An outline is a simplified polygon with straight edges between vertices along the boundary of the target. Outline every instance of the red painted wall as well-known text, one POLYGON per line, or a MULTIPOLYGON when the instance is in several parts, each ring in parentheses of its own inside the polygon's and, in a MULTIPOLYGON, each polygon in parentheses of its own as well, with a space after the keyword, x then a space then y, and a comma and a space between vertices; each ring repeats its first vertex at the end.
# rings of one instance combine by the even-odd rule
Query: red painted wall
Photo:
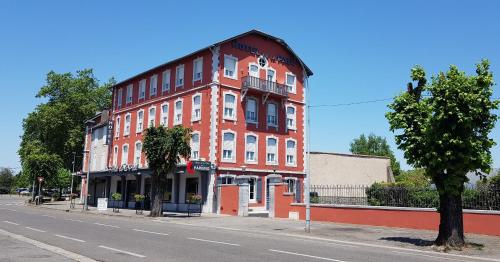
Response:
POLYGON ((238 214, 239 192, 239 187, 236 185, 224 185, 220 187, 221 192, 220 197, 220 213, 230 215, 237 216, 238 214))

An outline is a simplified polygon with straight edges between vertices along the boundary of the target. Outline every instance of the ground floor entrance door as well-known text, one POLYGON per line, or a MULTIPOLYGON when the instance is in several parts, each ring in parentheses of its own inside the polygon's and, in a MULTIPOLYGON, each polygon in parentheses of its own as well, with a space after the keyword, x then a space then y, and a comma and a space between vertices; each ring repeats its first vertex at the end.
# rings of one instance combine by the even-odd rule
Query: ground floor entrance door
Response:
POLYGON ((186 178, 185 195, 185 201, 186 203, 190 200, 193 195, 195 195, 199 194, 198 188, 199 182, 199 178, 186 178))

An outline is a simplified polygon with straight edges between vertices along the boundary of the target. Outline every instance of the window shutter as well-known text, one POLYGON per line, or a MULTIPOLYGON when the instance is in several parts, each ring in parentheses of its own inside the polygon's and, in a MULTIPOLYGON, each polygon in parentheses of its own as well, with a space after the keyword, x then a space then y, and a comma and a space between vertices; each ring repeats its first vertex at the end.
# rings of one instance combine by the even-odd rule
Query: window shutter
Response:
POLYGON ((296 186, 295 199, 297 203, 300 203, 302 198, 302 184, 303 186, 302 180, 298 179, 296 181, 296 186))
POLYGON ((260 177, 258 177, 256 183, 256 199, 259 203, 261 201, 262 195, 262 178, 260 177))

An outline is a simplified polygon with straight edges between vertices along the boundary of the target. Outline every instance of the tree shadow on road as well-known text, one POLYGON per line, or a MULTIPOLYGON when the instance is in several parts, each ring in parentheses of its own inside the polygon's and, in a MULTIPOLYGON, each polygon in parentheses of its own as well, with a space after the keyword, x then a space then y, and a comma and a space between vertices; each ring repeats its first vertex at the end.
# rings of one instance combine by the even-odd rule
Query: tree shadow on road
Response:
POLYGON ((383 240, 397 242, 403 243, 410 244, 417 246, 423 247, 424 246, 432 246, 434 242, 434 241, 427 240, 418 238, 402 237, 381 237, 383 238, 379 238, 379 240, 383 240))

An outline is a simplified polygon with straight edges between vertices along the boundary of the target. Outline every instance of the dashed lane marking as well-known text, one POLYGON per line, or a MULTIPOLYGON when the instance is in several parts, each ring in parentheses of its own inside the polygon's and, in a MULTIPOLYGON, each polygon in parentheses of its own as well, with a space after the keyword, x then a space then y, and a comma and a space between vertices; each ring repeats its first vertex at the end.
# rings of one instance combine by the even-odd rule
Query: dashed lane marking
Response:
POLYGON ((167 236, 170 234, 165 233, 155 232, 143 230, 137 229, 133 229, 134 231, 146 233, 160 235, 167 236))
POLYGON ((213 243, 227 245, 236 246, 240 246, 239 244, 235 244, 231 243, 223 242, 218 241, 210 240, 195 238, 186 238, 188 239, 197 241, 213 243))
POLYGON ((75 238, 62 235, 55 234, 55 236, 66 239, 71 240, 78 242, 79 242, 83 243, 87 241, 75 238))
POLYGON ((46 231, 34 228, 30 227, 24 227, 33 231, 44 233, 46 232, 46 231))
POLYGON ((338 262, 346 262, 346 261, 334 259, 332 258, 321 257, 312 255, 298 253, 286 251, 271 249, 269 249, 269 251, 279 253, 285 254, 298 256, 312 258, 322 260, 338 262))
POLYGON ((6 223, 19 226, 19 225, 20 224, 16 223, 9 221, 4 221, 2 222, 6 223))
POLYGON ((121 228, 118 226, 113 225, 98 223, 97 222, 92 224, 103 226, 115 228, 121 228))
POLYGON ((139 254, 131 252, 118 249, 101 245, 98 247, 105 249, 128 255, 140 258, 145 258, 146 256, 139 254))

